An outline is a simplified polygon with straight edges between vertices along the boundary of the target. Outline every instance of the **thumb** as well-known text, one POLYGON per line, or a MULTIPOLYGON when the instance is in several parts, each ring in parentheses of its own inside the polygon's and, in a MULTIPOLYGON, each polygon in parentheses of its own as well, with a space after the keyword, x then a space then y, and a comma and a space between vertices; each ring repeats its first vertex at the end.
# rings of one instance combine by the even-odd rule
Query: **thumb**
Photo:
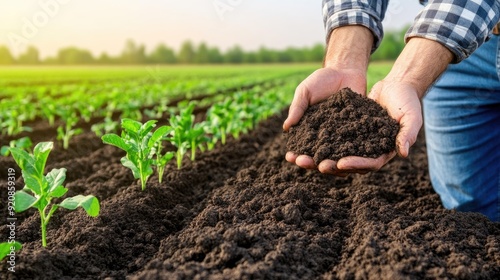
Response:
POLYGON ((283 125, 283 130, 288 131, 290 127, 298 123, 301 118, 308 107, 309 103, 309 99, 307 96, 307 90, 301 83, 297 88, 292 102, 290 106, 288 116, 283 125))
POLYGON ((422 115, 420 110, 412 112, 408 112, 401 117, 400 122, 400 130, 396 138, 397 151, 400 156, 406 158, 409 154, 409 149, 416 141, 419 132, 423 122, 422 119, 422 115))

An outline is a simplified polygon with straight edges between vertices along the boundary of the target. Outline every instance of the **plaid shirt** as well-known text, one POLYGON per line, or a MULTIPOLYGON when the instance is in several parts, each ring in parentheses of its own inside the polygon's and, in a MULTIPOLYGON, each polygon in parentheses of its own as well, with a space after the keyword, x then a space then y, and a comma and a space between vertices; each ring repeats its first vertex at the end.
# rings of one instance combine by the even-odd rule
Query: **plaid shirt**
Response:
MULTIPOLYGON (((500 0, 432 0, 424 1, 420 3, 426 4, 422 11, 418 14, 405 36, 406 41, 412 37, 420 37, 430 39, 441 43, 455 54, 455 63, 459 62, 466 58, 488 39, 493 28, 500 18, 500 0)), ((361 25, 370 29, 374 35, 374 44, 372 52, 378 47, 383 36, 382 22, 389 0, 323 0, 323 15, 328 36, 333 29, 347 25, 361 25)))

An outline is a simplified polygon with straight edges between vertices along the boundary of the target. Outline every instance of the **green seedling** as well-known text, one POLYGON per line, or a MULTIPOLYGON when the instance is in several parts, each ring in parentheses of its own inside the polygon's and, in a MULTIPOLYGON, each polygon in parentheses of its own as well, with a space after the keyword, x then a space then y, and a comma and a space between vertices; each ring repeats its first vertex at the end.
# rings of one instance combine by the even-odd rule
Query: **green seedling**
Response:
POLYGON ((219 131, 216 135, 218 135, 221 139, 222 144, 225 145, 226 143, 226 134, 230 131, 235 112, 233 105, 233 100, 228 97, 225 101, 214 105, 208 110, 207 115, 207 120, 211 126, 219 131))
POLYGON ((182 165, 182 159, 185 153, 191 148, 191 154, 190 159, 195 160, 196 149, 199 148, 203 149, 203 143, 208 142, 208 140, 204 133, 206 124, 202 123, 194 124, 195 117, 193 114, 195 103, 189 103, 188 107, 180 111, 178 115, 172 115, 169 121, 170 122, 171 130, 168 139, 177 149, 176 154, 177 167, 180 169, 182 165))
POLYGON ((31 132, 32 128, 25 126, 23 126, 23 122, 27 120, 27 116, 26 113, 22 113, 21 110, 13 109, 7 112, 4 112, 4 116, 2 119, 2 123, 0 124, 2 128, 2 135, 6 134, 10 136, 16 135, 22 132, 31 132))
POLYGON ((141 105, 140 101, 136 100, 129 100, 128 102, 124 103, 119 103, 117 109, 122 111, 120 118, 125 119, 134 119, 141 120, 142 118, 141 105))
POLYGON ((22 190, 16 191, 15 196, 15 208, 16 212, 22 212, 32 207, 37 209, 40 215, 41 222, 42 242, 42 246, 46 247, 47 243, 46 238, 46 229, 50 219, 56 210, 60 207, 71 210, 82 207, 90 217, 94 217, 98 216, 100 208, 98 199, 92 195, 83 196, 79 195, 64 199, 60 204, 52 203, 52 199, 57 198, 61 198, 69 190, 62 185, 66 177, 66 168, 54 169, 45 175, 43 174, 48 156, 53 147, 53 142, 41 142, 36 145, 32 154, 18 148, 11 148, 10 151, 17 164, 21 169, 25 185, 22 190))
POLYGON ((162 181, 163 175, 167 164, 174 156, 174 152, 166 152, 165 154, 161 155, 162 150, 163 148, 161 138, 160 140, 156 142, 155 147, 156 151, 156 155, 155 164, 157 169, 159 182, 160 184, 162 181))
POLYGON ((30 150, 32 146, 32 142, 30 138, 28 137, 23 137, 16 140, 12 140, 9 142, 9 146, 2 146, 0 150, 0 154, 3 156, 9 156, 10 154, 10 148, 18 148, 23 150, 28 151, 30 150))
POLYGON ((153 157, 156 152, 157 142, 160 141, 170 128, 166 126, 162 126, 153 133, 151 132, 156 125, 157 120, 150 120, 143 124, 137 121, 129 119, 122 119, 121 125, 122 131, 121 137, 115 134, 107 134, 101 137, 104 143, 115 146, 123 150, 127 153, 126 156, 121 159, 121 163, 126 167, 132 170, 135 179, 140 179, 142 190, 145 190, 147 181, 153 172, 152 166, 153 164, 153 157))
POLYGON ((193 129, 189 130, 186 136, 190 144, 189 146, 191 150, 190 160, 194 162, 196 155, 196 150, 199 149, 203 152, 205 148, 204 145, 205 143, 209 142, 209 138, 205 135, 205 127, 208 125, 204 122, 199 122, 201 123, 197 123, 191 128, 193 129))
POLYGON ((70 108, 65 108, 60 110, 58 114, 59 114, 64 123, 64 126, 59 126, 57 129, 57 139, 62 141, 64 149, 68 149, 70 139, 74 136, 81 134, 84 131, 80 128, 75 128, 75 126, 78 122, 79 119, 75 111, 70 108))
POLYGON ((91 130, 96 134, 96 136, 100 137, 105 134, 110 133, 116 132, 119 126, 119 124, 117 121, 113 121, 111 118, 105 117, 104 121, 100 123, 95 124, 91 126, 91 130))
POLYGON ((55 103, 52 99, 48 98, 41 100, 41 111, 43 115, 48 121, 50 126, 54 126, 55 118, 57 114, 57 108, 55 103))
POLYGON ((90 122, 91 119, 96 110, 97 110, 93 104, 79 104, 78 110, 82 119, 86 122, 90 122))
POLYGON ((9 255, 13 252, 19 251, 22 247, 21 243, 14 241, 10 241, 8 242, 4 242, 0 243, 0 261, 4 259, 5 257, 9 255))

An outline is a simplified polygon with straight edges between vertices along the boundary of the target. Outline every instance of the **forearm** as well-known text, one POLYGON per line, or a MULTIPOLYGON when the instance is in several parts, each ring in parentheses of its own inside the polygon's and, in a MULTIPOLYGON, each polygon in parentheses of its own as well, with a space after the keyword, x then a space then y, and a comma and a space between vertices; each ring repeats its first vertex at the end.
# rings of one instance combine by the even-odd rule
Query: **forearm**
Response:
POLYGON ((429 0, 424 9, 418 14, 406 35, 406 41, 416 37, 425 38, 439 42, 450 50, 454 55, 453 63, 458 63, 469 56, 480 46, 486 41, 490 32, 493 27, 500 19, 500 1, 496 0, 469 1, 459 0, 429 0))
POLYGON ((418 96, 422 98, 427 90, 442 73, 454 57, 453 53, 447 48, 441 44, 435 41, 416 37, 410 39, 396 61, 386 79, 395 82, 399 82, 413 86, 417 91, 418 96))
POLYGON ((374 39, 372 32, 366 27, 358 25, 353 25, 349 26, 346 26, 335 29, 330 34, 325 57, 324 67, 331 68, 350 69, 362 71, 366 71, 374 39))

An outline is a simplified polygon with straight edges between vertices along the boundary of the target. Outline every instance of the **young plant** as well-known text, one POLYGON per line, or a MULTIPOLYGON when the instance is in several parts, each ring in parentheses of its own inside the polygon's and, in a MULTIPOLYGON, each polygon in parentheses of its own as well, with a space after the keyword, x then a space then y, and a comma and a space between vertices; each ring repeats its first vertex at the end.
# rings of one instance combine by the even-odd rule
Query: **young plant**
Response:
POLYGON ((60 125, 57 129, 57 139, 62 140, 64 149, 68 149, 69 145, 69 142, 72 137, 82 133, 84 131, 80 128, 76 128, 74 127, 78 122, 79 119, 75 111, 70 108, 63 108, 59 113, 60 116, 64 123, 64 127, 60 125))
POLYGON ((208 110, 207 115, 207 120, 213 128, 218 130, 218 133, 216 133, 220 138, 223 145, 225 145, 226 141, 226 134, 230 131, 232 124, 232 120, 234 116, 235 112, 232 105, 233 101, 229 97, 225 101, 214 105, 208 110))
POLYGON ((105 117, 104 121, 100 123, 93 124, 90 129, 99 137, 107 133, 111 133, 117 131, 119 124, 117 121, 113 121, 111 118, 105 117))
POLYGON ((132 170, 135 179, 140 179, 142 190, 145 190, 147 180, 153 172, 152 166, 153 162, 153 157, 156 152, 155 146, 163 137, 168 132, 169 127, 165 126, 159 127, 153 134, 152 131, 156 124, 157 120, 150 120, 143 124, 137 121, 129 119, 122 119, 121 125, 122 129, 121 137, 115 134, 107 134, 101 137, 104 143, 115 146, 123 150, 127 153, 126 156, 121 159, 121 163, 126 167, 132 170))
POLYGON ((57 108, 55 103, 54 100, 50 99, 51 98, 41 99, 41 111, 43 115, 48 121, 50 126, 54 126, 55 118, 57 114, 57 108))
POLYGON ((0 261, 13 252, 19 251, 22 247, 21 243, 11 240, 13 241, 5 242, 0 243, 0 261))
POLYGON ((153 107, 155 108, 144 110, 144 114, 148 117, 150 118, 154 118, 158 119, 162 118, 164 113, 167 112, 168 112, 169 107, 168 106, 168 99, 164 99, 157 103, 159 104, 153 107))
POLYGON ((182 159, 185 153, 191 148, 191 154, 190 159, 195 160, 196 149, 199 148, 203 149, 203 143, 208 142, 208 140, 204 133, 206 124, 202 123, 194 124, 195 116, 192 114, 194 110, 195 104, 193 103, 189 103, 188 107, 180 111, 178 115, 171 115, 170 122, 171 130, 168 139, 173 145, 177 147, 176 156, 178 170, 182 165, 182 159))
MULTIPOLYGON (((154 162, 156 166, 158 174, 159 183, 161 183, 166 165, 173 157, 174 156, 174 152, 166 152, 165 154, 161 155, 162 150, 163 148, 161 139, 155 143, 156 157, 155 161, 154 162)), ((164 135, 168 133, 167 131, 164 135)))
POLYGON ((23 150, 28 151, 30 150, 32 146, 32 142, 30 138, 28 137, 23 137, 16 140, 12 140, 9 142, 9 146, 2 146, 0 150, 0 154, 3 156, 9 156, 10 152, 9 148, 19 148, 23 150))
POLYGON ((50 219, 56 210, 60 207, 71 210, 81 207, 85 210, 88 215, 94 217, 98 216, 100 208, 98 199, 92 195, 85 196, 81 195, 67 198, 58 204, 50 202, 55 198, 60 198, 69 190, 62 185, 66 177, 66 168, 54 169, 45 175, 43 174, 48 156, 53 146, 53 142, 41 142, 36 145, 32 154, 18 148, 11 148, 10 150, 14 159, 22 171, 22 175, 25 183, 24 189, 15 192, 15 208, 16 212, 22 212, 32 207, 37 209, 40 215, 41 222, 42 242, 42 246, 46 247, 46 229, 50 219))
POLYGON ((134 119, 141 120, 142 118, 141 105, 142 105, 140 101, 136 100, 129 100, 129 101, 121 103, 118 104, 118 108, 117 109, 122 111, 120 118, 125 119, 134 119))
POLYGON ((10 136, 16 135, 22 132, 31 132, 32 128, 25 126, 23 126, 23 122, 27 120, 27 116, 26 113, 21 113, 20 110, 16 109, 12 109, 12 110, 5 112, 1 125, 2 129, 2 135, 6 134, 10 136))
POLYGON ((193 129, 189 130, 186 136, 190 144, 189 145, 191 151, 190 160, 193 161, 195 160, 196 152, 197 149, 199 149, 203 152, 205 148, 204 145, 205 143, 209 142, 209 138, 206 136, 205 132, 205 128, 208 124, 205 122, 199 122, 201 123, 197 123, 191 128, 193 129))

